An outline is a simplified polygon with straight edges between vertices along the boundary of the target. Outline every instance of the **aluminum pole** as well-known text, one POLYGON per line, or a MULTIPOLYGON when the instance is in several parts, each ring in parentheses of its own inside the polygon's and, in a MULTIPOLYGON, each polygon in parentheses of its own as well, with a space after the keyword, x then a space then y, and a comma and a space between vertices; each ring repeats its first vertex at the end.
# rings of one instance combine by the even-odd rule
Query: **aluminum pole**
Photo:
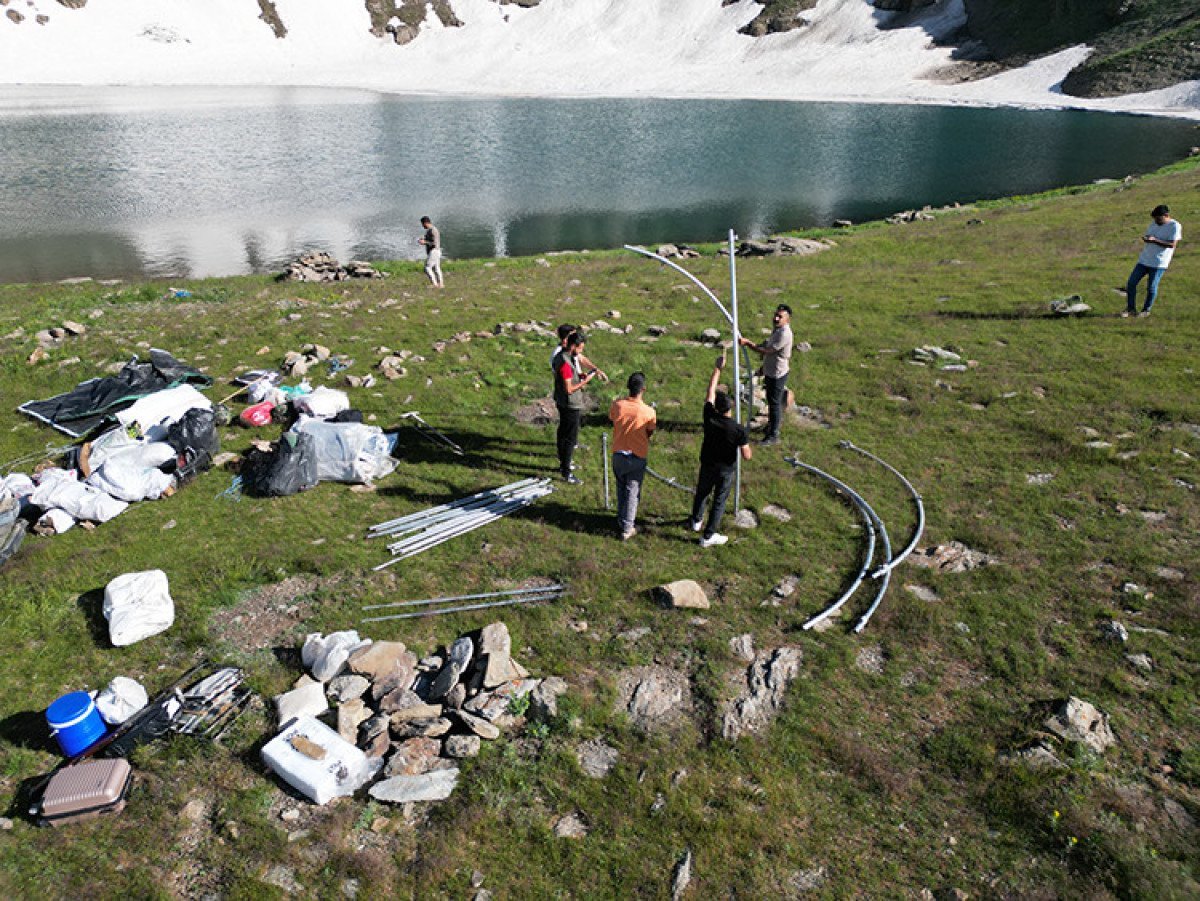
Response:
POLYGON ((478 593, 418 600, 411 600, 370 605, 366 605, 360 608, 364 611, 410 606, 424 606, 441 603, 457 602, 467 600, 477 600, 516 595, 539 594, 564 591, 564 584, 557 583, 552 585, 499 591, 486 593, 478 593))
POLYGON ((731 313, 708 287, 695 276, 679 265, 663 257, 644 248, 631 245, 623 245, 624 249, 652 258, 664 264, 688 278, 715 303, 731 326, 733 325, 733 318, 731 313))
MULTIPOLYGON (((730 296, 731 300, 731 323, 733 336, 734 390, 735 420, 742 425, 741 396, 742 390, 739 365, 740 335, 738 312, 735 245, 736 237, 734 230, 730 228, 729 233, 730 296)), ((742 459, 740 449, 736 457, 735 484, 735 500, 734 509, 735 517, 741 508, 741 483, 742 459)))
POLYGON ((557 596, 544 595, 525 598, 525 597, 501 601, 447 608, 441 608, 423 611, 362 619, 361 623, 368 623, 384 621, 437 615, 483 609, 502 606, 527 603, 556 598, 557 596))
POLYGON ((602 433, 601 454, 601 464, 603 475, 604 503, 605 511, 610 510, 609 458, 608 447, 608 437, 607 432, 602 433))

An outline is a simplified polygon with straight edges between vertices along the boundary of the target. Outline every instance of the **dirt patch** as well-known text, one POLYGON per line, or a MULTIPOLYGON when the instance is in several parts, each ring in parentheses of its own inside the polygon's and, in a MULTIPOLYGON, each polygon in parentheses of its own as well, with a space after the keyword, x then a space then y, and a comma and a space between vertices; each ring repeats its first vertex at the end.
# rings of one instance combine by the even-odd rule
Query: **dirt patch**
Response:
POLYGON ((278 645, 282 637, 299 637, 301 624, 307 619, 316 601, 316 596, 320 591, 336 586, 345 580, 340 577, 322 578, 298 575, 256 590, 230 608, 218 611, 212 616, 209 626, 211 635, 215 640, 227 642, 247 651, 266 649, 278 645))
MULTIPOLYGON (((520 423, 528 425, 540 426, 558 422, 557 408, 552 397, 544 397, 516 409, 513 414, 514 418, 520 423)), ((591 413, 598 408, 598 401, 591 395, 584 395, 584 413, 591 413)))

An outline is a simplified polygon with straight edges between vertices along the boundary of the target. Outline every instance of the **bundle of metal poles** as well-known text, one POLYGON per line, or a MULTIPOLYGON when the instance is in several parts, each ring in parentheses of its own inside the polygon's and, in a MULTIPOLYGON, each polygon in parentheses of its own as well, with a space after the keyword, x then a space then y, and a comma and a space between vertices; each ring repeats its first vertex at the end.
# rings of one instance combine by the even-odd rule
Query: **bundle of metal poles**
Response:
POLYGON ((536 479, 530 478, 411 514, 369 527, 368 538, 391 536, 407 536, 387 546, 393 558, 373 569, 380 570, 489 523, 518 510, 551 493, 553 489, 549 479, 536 479))
POLYGON ((433 607, 424 610, 364 618, 361 622, 368 623, 435 615, 550 600, 560 597, 567 589, 562 583, 551 585, 484 593, 395 602, 364 606, 362 610, 367 611, 400 607, 433 607), (457 606, 437 606, 468 600, 494 599, 501 598, 503 600, 490 600, 480 603, 457 606))

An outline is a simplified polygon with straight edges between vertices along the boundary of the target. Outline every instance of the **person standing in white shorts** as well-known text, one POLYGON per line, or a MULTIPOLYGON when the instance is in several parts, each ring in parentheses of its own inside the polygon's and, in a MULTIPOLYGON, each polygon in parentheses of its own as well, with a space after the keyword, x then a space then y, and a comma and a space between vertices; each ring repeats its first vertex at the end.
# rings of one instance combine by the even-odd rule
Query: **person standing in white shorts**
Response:
POLYGON ((444 288, 444 281, 441 266, 442 249, 439 229, 434 225, 428 216, 423 216, 420 222, 425 231, 424 237, 418 239, 418 243, 426 248, 427 256, 424 270, 432 285, 437 288, 444 288))

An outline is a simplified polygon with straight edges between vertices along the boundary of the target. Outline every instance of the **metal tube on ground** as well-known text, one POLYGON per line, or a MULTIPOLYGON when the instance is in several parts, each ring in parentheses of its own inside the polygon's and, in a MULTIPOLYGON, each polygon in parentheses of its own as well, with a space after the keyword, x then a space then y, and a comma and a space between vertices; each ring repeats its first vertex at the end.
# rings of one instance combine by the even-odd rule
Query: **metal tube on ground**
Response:
POLYGON ((527 478, 496 489, 488 489, 460 499, 433 507, 428 508, 371 526, 368 531, 374 532, 388 527, 405 523, 436 512, 455 509, 471 502, 488 496, 513 490, 540 482, 549 482, 545 479, 527 478))
MULTIPOLYGON (((884 560, 883 565, 877 572, 883 572, 883 577, 875 596, 868 608, 854 628, 856 634, 862 632, 881 603, 890 585, 892 555, 889 537, 885 526, 874 510, 868 506, 868 510, 875 522, 881 536, 884 560)), ((873 573, 872 578, 876 577, 873 573)))
POLYGON ((368 623, 429 616, 491 608, 495 607, 536 602, 541 600, 552 599, 557 596, 551 595, 513 599, 501 601, 447 608, 441 608, 410 613, 398 614, 379 617, 365 618, 360 621, 363 623, 368 623))
POLYGON ((829 481, 842 493, 850 499, 862 518, 867 531, 867 546, 861 567, 851 585, 827 608, 803 624, 803 629, 809 630, 836 613, 845 604, 867 577, 867 573, 873 559, 876 539, 874 521, 869 511, 869 505, 849 486, 832 476, 793 457, 789 457, 785 459, 794 466, 803 469, 829 481))
MULTIPOLYGON (((910 481, 891 465, 877 456, 855 445, 847 440, 839 442, 839 446, 847 448, 865 456, 875 461, 889 470, 900 480, 909 492, 917 509, 917 522, 910 540, 904 549, 886 565, 886 569, 891 570, 898 566, 916 547, 923 532, 926 520, 926 516, 922 498, 910 481)), ((871 575, 876 578, 883 574, 884 568, 880 567, 871 575)))
MULTIPOLYGON (((728 233, 729 245, 730 291, 731 320, 733 343, 734 380, 733 387, 735 409, 734 414, 735 421, 740 425, 742 424, 742 408, 739 348, 740 330, 738 312, 735 242, 736 238, 734 230, 730 229, 728 233)), ((735 474, 734 509, 735 515, 741 508, 742 468, 742 459, 739 451, 735 459, 736 467, 735 474)))
POLYGON ((393 602, 362 606, 363 611, 409 606, 421 606, 433 604, 482 599, 505 596, 560 591, 565 587, 560 583, 555 585, 508 590, 486 593, 481 593, 416 600, 393 602))
POLYGON ((436 527, 444 523, 452 522, 471 513, 486 509, 508 500, 522 495, 526 489, 522 489, 516 492, 496 495, 474 500, 470 503, 449 511, 442 511, 420 520, 394 527, 385 532, 381 532, 376 534, 393 536, 406 534, 436 527))
POLYGON ((647 466, 646 473, 655 479, 671 487, 694 494, 696 489, 680 483, 673 478, 664 476, 647 466))

